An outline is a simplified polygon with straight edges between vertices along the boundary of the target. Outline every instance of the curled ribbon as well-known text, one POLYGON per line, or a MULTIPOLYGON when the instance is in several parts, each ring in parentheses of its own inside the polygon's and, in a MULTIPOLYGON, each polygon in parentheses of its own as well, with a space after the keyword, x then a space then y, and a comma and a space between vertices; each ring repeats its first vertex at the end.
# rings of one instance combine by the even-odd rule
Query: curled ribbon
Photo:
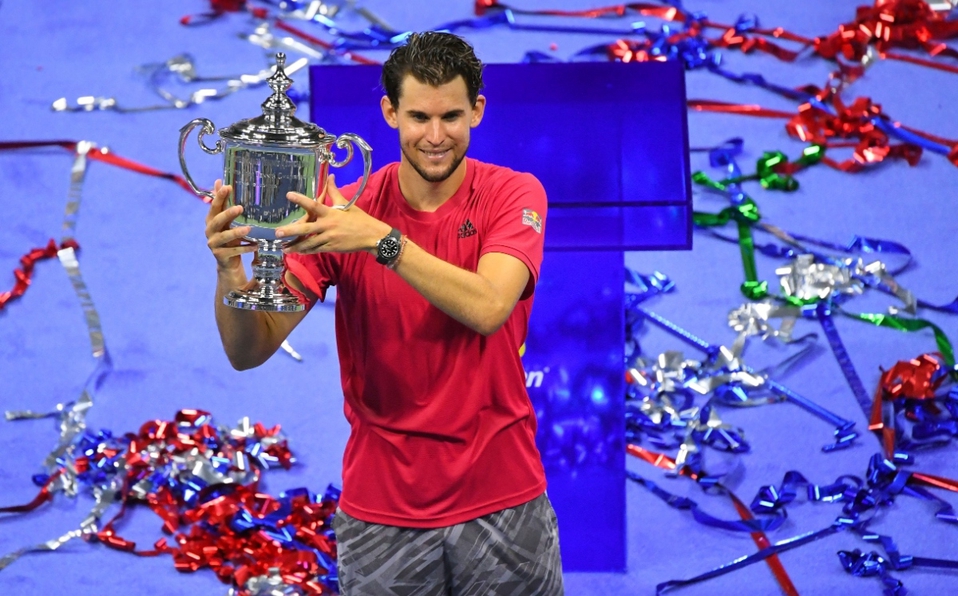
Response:
POLYGON ((725 371, 726 376, 719 376, 717 381, 710 381, 708 387, 717 389, 717 396, 727 394, 722 403, 734 403, 745 398, 744 404, 748 403, 741 380, 752 382, 756 386, 760 385, 784 401, 792 403, 835 426, 835 443, 823 447, 824 452, 848 447, 857 436, 854 422, 842 418, 782 385, 763 375, 758 375, 739 360, 737 351, 715 347, 653 312, 633 305, 632 310, 638 315, 656 325, 676 337, 705 352, 725 371), (739 383, 729 382, 739 380, 739 383))
POLYGON ((68 240, 58 245, 52 238, 45 247, 32 249, 19 259, 20 267, 14 270, 15 283, 11 290, 0 293, 0 310, 6 307, 7 303, 23 296, 30 285, 33 275, 35 266, 37 262, 55 257, 58 251, 68 247, 79 250, 79 246, 75 240, 68 240))
MULTIPOLYGON (((701 479, 703 488, 714 488, 728 496, 743 522, 749 522, 755 519, 749 509, 733 491, 720 483, 709 481, 686 468, 679 468, 674 460, 664 454, 651 452, 637 445, 627 444, 627 453, 655 466, 670 471, 679 470, 679 473, 689 477, 699 483, 701 479)), ((765 559, 776 580, 786 596, 798 596, 798 592, 777 555, 772 554, 765 559)), ((760 529, 756 529, 749 533, 758 548, 762 550, 769 548, 771 544, 765 532, 760 529)), ((629 477, 634 480, 633 476, 630 472, 629 477)))

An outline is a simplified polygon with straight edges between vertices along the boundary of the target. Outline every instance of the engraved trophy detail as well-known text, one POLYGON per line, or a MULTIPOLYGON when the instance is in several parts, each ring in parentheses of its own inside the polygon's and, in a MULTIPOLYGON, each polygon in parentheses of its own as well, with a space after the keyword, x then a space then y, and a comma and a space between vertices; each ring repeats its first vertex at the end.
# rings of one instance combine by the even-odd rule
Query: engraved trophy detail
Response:
POLYGON ((263 116, 242 120, 218 131, 219 139, 213 149, 204 144, 203 137, 216 131, 213 122, 205 118, 194 119, 180 129, 179 161, 186 180, 196 194, 212 201, 213 192, 197 187, 189 173, 184 154, 186 142, 193 129, 201 126, 197 139, 202 150, 209 154, 224 154, 223 183, 234 188, 226 206, 243 205, 243 213, 233 221, 233 226, 252 226, 246 239, 258 243, 253 265, 253 278, 244 288, 230 292, 223 300, 228 305, 239 309, 284 312, 300 312, 306 307, 285 285, 282 247, 294 239, 288 238, 276 239, 275 228, 290 224, 305 215, 305 210, 286 198, 288 192, 294 191, 315 199, 324 190, 330 166, 340 167, 350 162, 354 153, 353 145, 359 148, 364 160, 364 172, 359 188, 347 204, 336 208, 347 209, 356 202, 364 190, 371 171, 371 147, 360 137, 349 132, 335 137, 313 123, 304 122, 294 117, 296 107, 286 93, 293 81, 284 73, 285 54, 279 52, 276 56, 276 72, 267 80, 274 93, 262 104, 263 116), (336 160, 331 148, 333 144, 347 153, 342 160, 336 160))

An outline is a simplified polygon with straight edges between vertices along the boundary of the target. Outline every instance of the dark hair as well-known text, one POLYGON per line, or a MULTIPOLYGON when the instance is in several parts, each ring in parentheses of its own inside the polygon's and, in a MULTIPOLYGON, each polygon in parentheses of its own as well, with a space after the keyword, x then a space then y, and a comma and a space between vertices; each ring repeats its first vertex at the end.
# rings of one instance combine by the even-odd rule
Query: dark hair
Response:
POLYGON ((471 45, 463 39, 450 33, 436 32, 425 32, 410 34, 405 44, 394 49, 382 67, 381 83, 392 105, 398 107, 402 82, 408 74, 413 75, 419 82, 437 87, 453 80, 458 76, 463 76, 471 105, 475 105, 479 92, 483 88, 482 75, 483 64, 476 56, 471 45))

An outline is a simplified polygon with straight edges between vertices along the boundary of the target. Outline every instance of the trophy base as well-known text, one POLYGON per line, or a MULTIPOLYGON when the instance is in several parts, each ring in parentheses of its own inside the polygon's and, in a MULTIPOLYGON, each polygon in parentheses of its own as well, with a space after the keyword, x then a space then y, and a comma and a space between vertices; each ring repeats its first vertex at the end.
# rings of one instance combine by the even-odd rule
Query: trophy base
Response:
POLYGON ((233 291, 224 297, 224 304, 237 309, 271 312, 301 312, 306 309, 306 305, 301 303, 297 297, 287 291, 280 293, 272 293, 264 295, 259 293, 252 291, 233 291))
POLYGON ((307 307, 282 282, 285 271, 282 248, 286 241, 273 241, 258 239, 257 251, 252 264, 253 279, 240 289, 234 290, 224 297, 224 303, 228 306, 238 309, 271 312, 303 312, 307 307))

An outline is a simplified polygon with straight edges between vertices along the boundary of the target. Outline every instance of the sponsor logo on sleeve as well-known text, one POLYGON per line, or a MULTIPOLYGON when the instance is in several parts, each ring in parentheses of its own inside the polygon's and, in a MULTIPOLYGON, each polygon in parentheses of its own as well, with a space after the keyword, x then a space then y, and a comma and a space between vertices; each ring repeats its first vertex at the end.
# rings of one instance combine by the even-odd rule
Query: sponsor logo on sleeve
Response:
POLYGON ((527 225, 533 228, 536 232, 541 234, 542 228, 542 218, 537 212, 531 209, 523 209, 521 222, 523 225, 527 225))

